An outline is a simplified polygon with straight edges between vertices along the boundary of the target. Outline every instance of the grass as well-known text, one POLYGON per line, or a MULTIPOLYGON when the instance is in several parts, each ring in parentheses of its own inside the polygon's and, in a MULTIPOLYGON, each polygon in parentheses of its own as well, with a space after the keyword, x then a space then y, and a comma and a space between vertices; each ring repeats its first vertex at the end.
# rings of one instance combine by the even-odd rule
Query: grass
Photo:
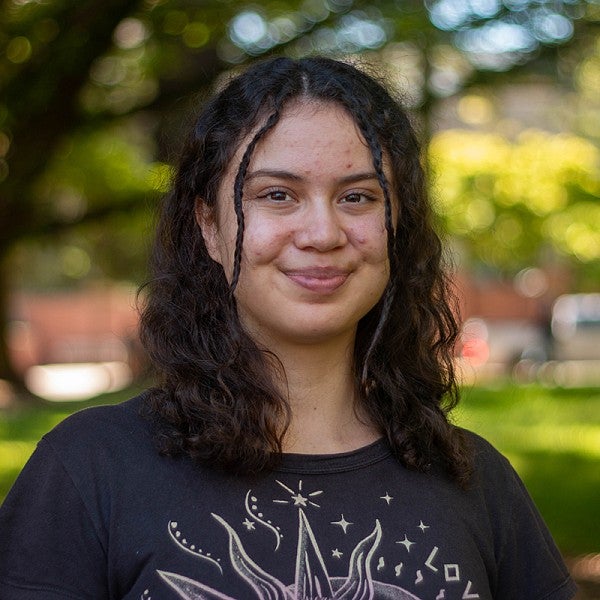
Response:
MULTIPOLYGON (((455 422, 484 436, 509 458, 526 484, 563 553, 572 556, 600 551, 600 521, 597 516, 600 503, 600 389, 550 389, 534 386, 520 387, 504 385, 494 388, 473 387, 464 389, 462 402, 455 414, 455 422)), ((129 390, 83 403, 55 404, 46 403, 36 406, 0 412, 0 500, 4 497, 40 437, 72 412, 88 405, 120 402, 137 392, 129 390)))
POLYGON ((600 504, 600 389, 574 389, 504 386, 493 389, 473 388, 464 390, 462 403, 454 414, 456 422, 480 434, 491 442, 508 457, 523 480, 563 553, 572 556, 600 551, 600 520, 597 515, 600 504))
POLYGON ((117 403, 125 400, 136 394, 139 390, 125 390, 120 392, 104 395, 89 401, 81 402, 57 403, 45 402, 33 405, 18 406, 0 413, 0 502, 2 502, 26 461, 33 452, 40 438, 64 419, 74 412, 83 408, 97 404, 117 403))

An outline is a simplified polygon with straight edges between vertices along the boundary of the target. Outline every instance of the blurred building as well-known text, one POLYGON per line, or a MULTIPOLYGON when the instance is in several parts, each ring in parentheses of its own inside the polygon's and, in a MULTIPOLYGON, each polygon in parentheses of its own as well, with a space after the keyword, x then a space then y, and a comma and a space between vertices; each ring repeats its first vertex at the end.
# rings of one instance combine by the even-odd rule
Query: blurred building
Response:
POLYGON ((20 292, 12 296, 10 315, 9 344, 15 369, 21 374, 34 365, 57 363, 103 362, 118 361, 130 363, 135 368, 139 362, 137 336, 137 312, 135 306, 135 289, 116 285, 89 286, 79 291, 50 292, 37 294, 20 292))

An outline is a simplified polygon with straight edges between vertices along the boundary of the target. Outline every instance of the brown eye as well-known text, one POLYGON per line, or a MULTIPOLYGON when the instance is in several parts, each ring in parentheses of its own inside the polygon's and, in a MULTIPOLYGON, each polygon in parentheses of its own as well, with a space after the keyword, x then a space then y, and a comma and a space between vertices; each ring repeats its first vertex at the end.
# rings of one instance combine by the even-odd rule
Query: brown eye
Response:
POLYGON ((341 200, 343 203, 354 204, 363 204, 375 200, 374 197, 364 193, 353 192, 344 196, 341 200))
POLYGON ((264 200, 270 201, 276 203, 282 203, 290 200, 290 195, 284 190, 271 190, 263 193, 257 196, 259 199, 264 200))
POLYGON ((281 202, 286 201, 289 197, 287 193, 283 191, 274 191, 267 194, 268 198, 276 202, 281 202))
POLYGON ((364 196, 361 194, 355 193, 351 193, 353 194, 348 194, 344 199, 345 202, 354 203, 360 203, 364 196))

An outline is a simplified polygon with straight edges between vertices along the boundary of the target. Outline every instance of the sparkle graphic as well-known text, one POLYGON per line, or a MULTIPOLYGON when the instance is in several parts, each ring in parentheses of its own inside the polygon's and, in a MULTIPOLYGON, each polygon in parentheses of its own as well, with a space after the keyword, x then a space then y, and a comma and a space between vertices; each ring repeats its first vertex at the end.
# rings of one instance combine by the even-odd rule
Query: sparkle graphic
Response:
POLYGON ((336 548, 337 549, 332 550, 332 557, 336 558, 337 559, 341 558, 343 555, 343 553, 336 548))
POLYGON ((393 498, 393 497, 390 496, 386 490, 386 494, 385 495, 380 497, 380 499, 383 499, 388 505, 388 507, 390 503, 393 498))
POLYGON ((252 531, 255 530, 255 523, 247 518, 241 523, 245 526, 248 531, 252 531))
POLYGON ((354 524, 351 522, 346 521, 343 514, 342 513, 340 521, 332 522, 330 523, 334 525, 339 525, 343 530, 344 534, 348 533, 347 532, 347 529, 349 525, 354 524))
MULTIPOLYGON (((299 482, 297 492, 290 488, 280 481, 276 479, 276 483, 289 493, 294 507, 305 507, 308 505, 318 508, 321 506, 310 499, 323 493, 323 491, 319 490, 309 493, 305 496, 302 489, 303 483, 301 479, 299 482)), ((290 500, 273 500, 274 503, 281 504, 289 504, 290 500)))
POLYGON ((403 541, 397 541, 394 543, 399 544, 406 546, 407 552, 410 552, 410 547, 416 543, 414 542, 413 542, 408 539, 406 533, 403 541))
POLYGON ((422 530, 423 534, 427 528, 428 529, 430 526, 424 524, 422 520, 421 520, 419 525, 417 526, 422 530))

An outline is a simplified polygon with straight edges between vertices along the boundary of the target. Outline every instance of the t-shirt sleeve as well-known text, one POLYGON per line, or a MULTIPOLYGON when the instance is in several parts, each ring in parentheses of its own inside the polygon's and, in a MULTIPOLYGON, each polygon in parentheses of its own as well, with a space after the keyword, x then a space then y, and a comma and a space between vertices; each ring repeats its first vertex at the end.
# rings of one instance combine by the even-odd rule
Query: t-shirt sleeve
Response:
POLYGON ((534 503, 521 480, 507 460, 502 457, 508 497, 506 499, 509 519, 500 535, 502 543, 499 549, 498 562, 498 586, 494 597, 503 600, 518 600, 524 598, 532 600, 570 600, 575 596, 576 586, 570 577, 561 555, 534 503))
POLYGON ((75 600, 108 598, 106 570, 107 559, 100 533, 92 520, 79 492, 48 442, 43 439, 20 475, 0 509, 0 597, 15 600, 75 600))

